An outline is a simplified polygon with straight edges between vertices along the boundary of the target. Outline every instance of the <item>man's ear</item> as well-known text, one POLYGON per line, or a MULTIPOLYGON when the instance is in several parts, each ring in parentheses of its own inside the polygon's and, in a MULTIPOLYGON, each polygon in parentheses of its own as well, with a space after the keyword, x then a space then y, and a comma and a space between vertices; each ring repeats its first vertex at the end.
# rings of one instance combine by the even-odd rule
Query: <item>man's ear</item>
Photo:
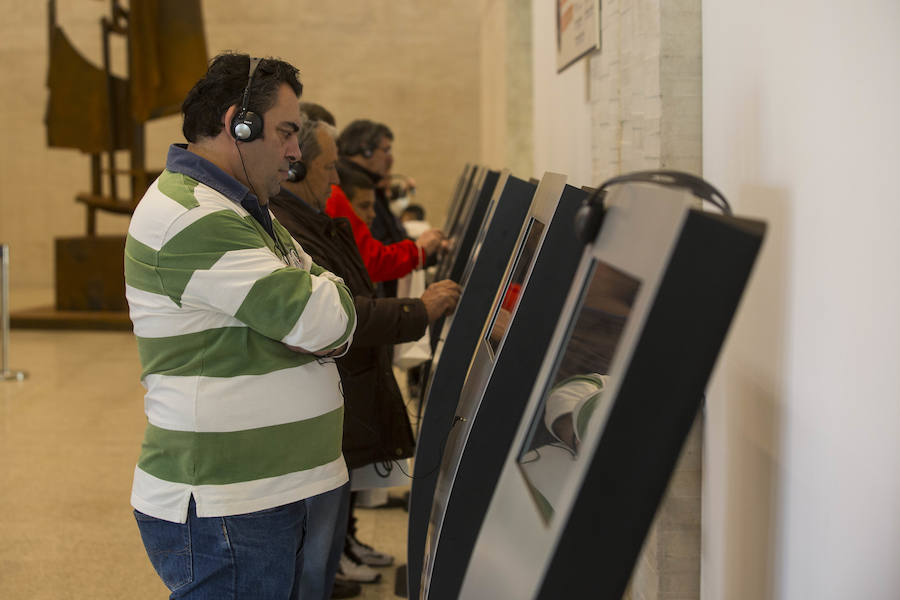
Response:
POLYGON ((231 105, 226 111, 223 118, 223 125, 226 135, 233 141, 237 141, 234 134, 232 123, 235 117, 241 108, 237 105, 231 105))

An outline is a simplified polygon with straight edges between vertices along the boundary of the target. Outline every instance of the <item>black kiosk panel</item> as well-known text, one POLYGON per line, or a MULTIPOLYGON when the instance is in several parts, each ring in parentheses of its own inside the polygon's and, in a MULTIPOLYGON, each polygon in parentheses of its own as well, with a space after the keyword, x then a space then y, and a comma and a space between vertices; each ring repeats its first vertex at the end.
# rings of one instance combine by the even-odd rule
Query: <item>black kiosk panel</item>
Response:
POLYGON ((645 183, 628 183, 611 187, 602 229, 594 242, 586 248, 494 493, 465 574, 459 598, 507 599, 586 597, 617 600, 621 599, 643 542, 702 399, 704 390, 761 244, 765 228, 763 223, 702 212, 693 207, 697 198, 674 187, 645 183))
POLYGON ((510 175, 505 170, 499 178, 480 232, 460 281, 462 292, 455 312, 445 320, 435 348, 431 374, 424 391, 424 402, 416 448, 414 471, 409 509, 408 548, 408 583, 409 597, 418 598, 427 528, 435 483, 444 445, 452 423, 460 392, 480 334, 483 330, 493 300, 532 202, 535 190, 533 185, 510 175))
POLYGON ((446 219, 442 230, 447 234, 450 232, 458 219, 463 199, 466 195, 471 184, 476 167, 467 163, 464 167, 463 171, 457 180, 451 200, 446 219))
POLYGON ((586 197, 586 192, 564 184, 565 176, 548 173, 542 179, 535 194, 529 221, 520 236, 518 250, 505 275, 504 282, 494 300, 489 321, 480 339, 456 409, 454 424, 447 439, 433 502, 422 582, 423 596, 433 600, 457 597, 469 558, 530 392, 584 249, 574 232, 575 215, 586 197))
POLYGON ((471 211, 471 207, 479 192, 487 172, 487 168, 480 166, 473 166, 468 174, 468 178, 464 182, 459 199, 454 205, 443 230, 448 242, 448 249, 444 252, 436 268, 436 280, 444 279, 459 251, 459 244, 462 238, 466 224, 466 213, 471 211))
POLYGON ((440 265, 447 270, 438 270, 436 280, 450 279, 459 283, 487 211, 500 174, 498 171, 486 170, 473 186, 473 191, 458 222, 457 231, 450 236, 447 260, 440 265))
MULTIPOLYGON (((500 173, 480 167, 475 167, 472 174, 471 183, 460 205, 461 210, 448 236, 449 248, 436 269, 434 280, 450 279, 463 285, 464 270, 467 265, 478 236, 486 222, 485 217, 489 210, 500 173)), ((429 326, 432 350, 434 352, 444 324, 445 318, 439 318, 429 326)), ((423 368, 421 374, 420 388, 423 394, 429 377, 434 367, 434 360, 423 368)), ((424 395, 418 399, 420 406, 424 401, 424 395)))

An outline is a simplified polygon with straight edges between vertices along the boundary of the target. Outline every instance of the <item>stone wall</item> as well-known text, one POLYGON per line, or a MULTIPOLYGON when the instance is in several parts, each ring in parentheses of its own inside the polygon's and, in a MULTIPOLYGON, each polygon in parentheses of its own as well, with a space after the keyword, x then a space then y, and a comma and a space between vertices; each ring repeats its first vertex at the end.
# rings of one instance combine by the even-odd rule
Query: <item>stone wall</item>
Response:
MULTIPOLYGON (((676 169, 700 174, 702 166, 701 39, 700 0, 603 0, 601 11, 601 51, 590 57, 590 82, 593 178, 597 184, 615 175, 643 169, 676 169)), ((686 600, 700 598, 700 542, 702 419, 698 419, 689 437, 636 565, 626 597, 636 600, 686 600)))
POLYGON ((634 170, 658 168, 679 169, 699 174, 701 169, 701 140, 702 136, 700 4, 698 0, 641 0, 637 2, 606 0, 601 9, 602 51, 591 57, 591 89, 594 175, 597 182, 612 176, 634 170))

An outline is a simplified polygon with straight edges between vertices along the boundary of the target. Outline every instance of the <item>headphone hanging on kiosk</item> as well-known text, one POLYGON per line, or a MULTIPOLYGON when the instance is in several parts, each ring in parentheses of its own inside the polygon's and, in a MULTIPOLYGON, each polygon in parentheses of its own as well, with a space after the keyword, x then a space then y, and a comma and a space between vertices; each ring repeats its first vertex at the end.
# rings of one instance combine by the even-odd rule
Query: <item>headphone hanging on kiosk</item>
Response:
POLYGON ((577 237, 585 244, 591 243, 599 232, 605 213, 605 200, 607 188, 613 185, 632 182, 654 183, 660 185, 686 188, 697 197, 714 205, 726 215, 732 214, 730 205, 725 197, 713 186, 701 178, 691 174, 672 170, 650 170, 635 172, 611 178, 606 181, 587 198, 577 212, 575 218, 575 229, 577 237))
POLYGON ((296 183, 304 180, 308 171, 304 162, 302 160, 294 162, 291 162, 289 167, 287 181, 296 183))
POLYGON ((255 72, 262 59, 251 57, 249 63, 248 81, 242 96, 241 106, 239 111, 232 120, 231 125, 232 134, 236 141, 249 142, 261 137, 263 132, 263 120, 261 116, 247 109, 250 95, 251 86, 255 72))
POLYGON ((589 244, 594 240, 601 227, 605 213, 605 208, 604 203, 606 192, 605 188, 601 187, 584 200, 581 207, 577 211, 575 217, 574 227, 576 235, 583 244, 589 244))

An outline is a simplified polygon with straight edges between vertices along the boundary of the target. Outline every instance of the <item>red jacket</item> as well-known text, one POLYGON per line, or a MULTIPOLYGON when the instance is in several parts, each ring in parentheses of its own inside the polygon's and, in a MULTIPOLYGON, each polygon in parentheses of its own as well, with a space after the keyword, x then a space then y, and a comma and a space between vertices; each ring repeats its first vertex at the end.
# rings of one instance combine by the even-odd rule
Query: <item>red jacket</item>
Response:
POLYGON ((347 218, 351 224, 355 241, 372 282, 388 281, 395 280, 408 274, 425 262, 425 253, 410 239, 386 245, 374 238, 366 224, 357 216, 342 189, 337 186, 332 186, 332 192, 326 204, 326 212, 331 218, 342 217, 347 218))

